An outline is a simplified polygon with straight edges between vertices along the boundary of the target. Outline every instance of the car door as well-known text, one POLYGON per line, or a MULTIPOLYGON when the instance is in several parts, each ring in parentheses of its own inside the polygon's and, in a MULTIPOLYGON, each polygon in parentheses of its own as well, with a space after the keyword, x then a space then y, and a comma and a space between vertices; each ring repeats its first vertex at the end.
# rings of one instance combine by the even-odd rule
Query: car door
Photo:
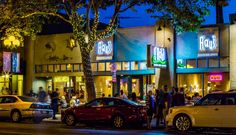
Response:
POLYGON ((2 97, 0 108, 2 118, 3 117, 10 117, 10 113, 14 106, 13 107, 14 103, 18 100, 14 97, 4 96, 6 97, 2 97))
POLYGON ((76 113, 78 119, 82 121, 97 121, 100 116, 98 115, 100 115, 97 110, 100 110, 102 105, 101 99, 96 99, 88 103, 83 107, 78 108, 77 112, 76 113))
POLYGON ((103 106, 100 106, 102 107, 96 109, 96 112, 100 114, 99 115, 98 120, 101 121, 109 121, 111 119, 114 108, 117 107, 117 101, 116 103, 115 99, 104 98, 103 100, 102 98, 103 106))
POLYGON ((219 108, 219 112, 220 112, 219 116, 221 123, 221 127, 232 127, 236 128, 236 114, 235 116, 236 112, 236 94, 224 94, 223 99, 222 97, 221 107, 219 108))
POLYGON ((222 110, 220 109, 221 105, 220 106, 221 99, 221 95, 217 94, 210 94, 205 97, 193 107, 192 114, 194 118, 195 122, 195 126, 202 127, 219 127, 221 124, 220 118, 222 116, 220 115, 222 110))
POLYGON ((3 115, 6 113, 4 112, 8 110, 5 109, 4 103, 5 101, 5 97, 0 97, 0 117, 7 117, 3 115))

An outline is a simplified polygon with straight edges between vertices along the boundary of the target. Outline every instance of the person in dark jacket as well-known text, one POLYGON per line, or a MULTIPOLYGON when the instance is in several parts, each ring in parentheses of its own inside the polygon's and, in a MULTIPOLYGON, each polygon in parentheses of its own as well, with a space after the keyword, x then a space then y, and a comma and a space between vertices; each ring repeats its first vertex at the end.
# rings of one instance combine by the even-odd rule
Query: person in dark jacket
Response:
POLYGON ((56 119, 56 113, 58 112, 58 108, 59 96, 59 92, 58 94, 59 89, 57 87, 56 90, 53 91, 51 95, 51 105, 53 112, 53 119, 56 119))
POLYGON ((183 94, 179 92, 179 89, 177 88, 175 88, 175 94, 173 96, 173 103, 172 101, 173 106, 181 106, 185 105, 185 99, 183 94))
POLYGON ((147 114, 147 128, 150 129, 151 129, 151 123, 154 111, 154 99, 152 93, 152 91, 149 91, 147 96, 146 99, 147 114))

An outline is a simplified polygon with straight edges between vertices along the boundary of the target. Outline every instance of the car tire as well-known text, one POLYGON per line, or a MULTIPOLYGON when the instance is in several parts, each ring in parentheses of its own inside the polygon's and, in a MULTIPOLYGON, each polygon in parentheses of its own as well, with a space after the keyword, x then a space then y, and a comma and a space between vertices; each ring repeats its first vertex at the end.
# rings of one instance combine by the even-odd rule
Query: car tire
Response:
POLYGON ((189 130, 190 128, 191 130, 192 124, 191 120, 189 116, 185 114, 180 114, 175 117, 173 122, 174 128, 178 130, 179 131, 184 132, 189 130))
POLYGON ((76 119, 74 115, 72 114, 68 114, 65 116, 65 120, 64 121, 67 126, 75 126, 76 124, 76 119))
POLYGON ((38 124, 42 122, 42 119, 40 118, 33 118, 33 122, 36 124, 38 124))
POLYGON ((123 128, 125 124, 125 121, 123 117, 119 115, 117 115, 113 117, 112 122, 113 127, 118 128, 123 128))
POLYGON ((20 111, 17 110, 13 110, 11 113, 11 119, 13 122, 17 122, 17 123, 21 121, 22 117, 22 116, 20 112, 20 111))

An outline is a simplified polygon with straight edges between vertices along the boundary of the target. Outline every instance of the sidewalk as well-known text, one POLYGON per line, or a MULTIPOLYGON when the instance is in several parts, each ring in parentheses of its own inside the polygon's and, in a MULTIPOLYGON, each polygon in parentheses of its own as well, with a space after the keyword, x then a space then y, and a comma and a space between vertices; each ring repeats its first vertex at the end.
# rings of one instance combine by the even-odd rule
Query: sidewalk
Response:
POLYGON ((56 114, 56 118, 58 119, 47 118, 42 120, 44 121, 42 122, 50 122, 61 123, 61 114, 56 114))

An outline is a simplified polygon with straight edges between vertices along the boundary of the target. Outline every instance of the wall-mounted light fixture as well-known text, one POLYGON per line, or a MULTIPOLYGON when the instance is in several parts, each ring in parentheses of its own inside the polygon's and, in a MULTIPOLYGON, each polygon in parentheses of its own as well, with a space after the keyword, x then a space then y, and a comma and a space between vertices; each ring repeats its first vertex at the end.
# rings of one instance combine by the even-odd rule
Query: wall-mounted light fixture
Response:
POLYGON ((75 38, 71 36, 69 40, 68 39, 67 48, 71 49, 72 52, 74 48, 77 47, 77 43, 75 38))

